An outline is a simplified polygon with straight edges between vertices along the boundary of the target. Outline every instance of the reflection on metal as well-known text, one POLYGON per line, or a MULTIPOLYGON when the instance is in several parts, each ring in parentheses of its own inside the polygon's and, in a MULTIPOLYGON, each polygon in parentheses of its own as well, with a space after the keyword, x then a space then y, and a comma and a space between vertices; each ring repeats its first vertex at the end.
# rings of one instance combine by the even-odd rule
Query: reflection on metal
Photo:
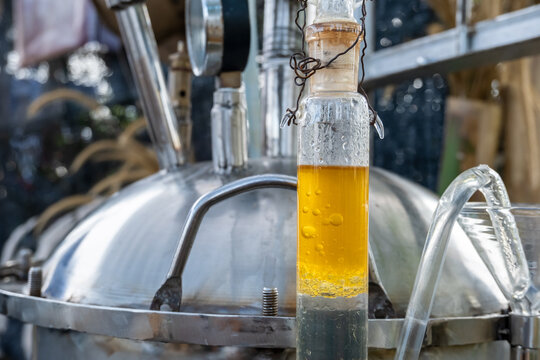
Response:
POLYGON ((246 109, 245 92, 243 87, 235 88, 228 87, 224 88, 219 88, 213 93, 214 103, 211 112, 212 157, 214 165, 214 170, 218 173, 227 173, 245 168, 248 160, 247 145, 247 128, 246 109))
POLYGON ((297 141, 296 126, 292 126, 285 129, 280 129, 280 121, 287 108, 295 106, 295 102, 298 95, 299 87, 294 86, 294 74, 289 65, 289 59, 278 58, 276 59, 267 59, 262 65, 261 75, 262 89, 262 102, 261 106, 264 123, 264 151, 267 157, 295 157, 297 150, 297 141))
POLYGON ((464 29, 465 25, 436 34, 428 36, 389 48, 371 53, 365 57, 366 71, 365 87, 371 89, 412 78, 435 73, 446 73, 476 66, 519 58, 524 56, 540 54, 540 5, 536 5, 521 10, 501 15, 491 20, 482 21, 471 27, 464 29), (467 34, 465 49, 463 45, 462 30, 466 30, 467 34))
POLYGON ((527 349, 540 349, 540 316, 525 316, 512 314, 510 318, 511 344, 514 346, 520 346, 527 349))
POLYGON ((116 12, 117 19, 135 83, 142 101, 143 108, 148 124, 149 131, 161 168, 171 168, 184 163, 182 144, 178 133, 176 117, 168 93, 158 54, 156 42, 152 29, 146 5, 143 3, 130 6, 116 12))
POLYGON ((296 127, 290 127, 284 130, 279 127, 281 119, 287 108, 293 107, 298 96, 299 87, 294 86, 294 74, 289 67, 289 56, 300 48, 300 34, 294 22, 298 8, 298 2, 285 0, 265 0, 264 9, 263 47, 261 57, 261 112, 264 122, 264 152, 267 157, 296 157, 296 138, 296 127))
POLYGON ((292 190, 296 190, 296 179, 290 176, 273 174, 266 174, 247 177, 227 184, 200 197, 192 206, 187 216, 180 240, 177 246, 171 267, 168 274, 165 282, 160 288, 152 300, 151 309, 155 310, 159 310, 162 305, 168 305, 172 311, 180 311, 182 293, 182 289, 181 285, 183 272, 196 236, 204 216, 212 206, 225 200, 252 190, 267 188, 280 188, 292 190))
MULTIPOLYGON (((255 315, 231 315, 151 311, 77 304, 27 296, 14 291, 0 289, 0 312, 13 318, 42 327, 136 340, 206 345, 213 346, 241 346, 263 348, 295 348, 295 318, 255 315)), ((425 346, 454 346, 496 341, 507 317, 503 315, 491 315, 479 317, 464 317, 437 319, 429 322, 425 346)), ((395 349, 403 319, 393 319, 385 320, 369 319, 369 348, 388 349, 395 349)))
POLYGON ((520 346, 517 346, 512 348, 511 356, 511 360, 536 360, 540 359, 540 351, 537 349, 527 349, 520 346))
MULTIPOLYGON (((213 173, 211 163, 196 164, 187 169, 160 173, 131 185, 110 199, 74 228, 44 266, 44 295, 49 298, 88 304, 148 308, 156 292, 166 279, 178 242, 183 222, 194 202, 203 195, 241 177, 265 173, 296 174, 296 161, 283 159, 258 159, 251 161, 245 172, 220 175, 213 173)), ((205 216, 183 273, 182 311, 253 314, 261 314, 261 287, 270 285, 279 289, 280 314, 294 314, 296 301, 295 275, 296 269, 296 194, 290 191, 271 189, 261 189, 234 197, 216 205, 205 216)), ((371 260, 375 262, 380 282, 398 316, 404 316, 432 213, 437 205, 437 197, 415 184, 379 169, 370 169, 370 218, 371 260)), ((463 232, 457 226, 452 236, 441 281, 444 285, 437 289, 432 317, 469 316, 496 313, 508 306, 493 279, 463 232)))
POLYGON ((191 64, 195 75, 198 76, 213 76, 218 74, 221 69, 224 50, 224 34, 223 11, 221 0, 211 0, 207 1, 195 0, 186 0, 186 35, 191 64))
POLYGON ((170 64, 168 80, 168 87, 169 93, 176 116, 178 122, 178 126, 181 143, 183 146, 183 151, 186 161, 193 156, 191 147, 192 135, 191 100, 192 73, 186 46, 183 41, 179 41, 176 53, 172 54, 169 58, 170 64))

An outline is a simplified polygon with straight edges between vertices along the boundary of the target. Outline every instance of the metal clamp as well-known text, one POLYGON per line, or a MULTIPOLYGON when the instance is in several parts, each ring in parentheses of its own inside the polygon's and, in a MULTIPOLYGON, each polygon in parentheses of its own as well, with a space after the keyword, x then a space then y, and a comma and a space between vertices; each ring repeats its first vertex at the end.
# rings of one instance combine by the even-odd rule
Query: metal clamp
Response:
POLYGON ((180 311, 182 296, 182 275, 199 228, 204 216, 212 206, 222 201, 249 191, 264 188, 279 188, 292 190, 296 191, 297 185, 296 177, 273 174, 267 174, 248 177, 229 183, 202 196, 194 203, 189 212, 185 222, 180 240, 177 246, 171 267, 166 280, 156 293, 152 301, 150 310, 160 310, 163 305, 168 305, 171 311, 180 311))

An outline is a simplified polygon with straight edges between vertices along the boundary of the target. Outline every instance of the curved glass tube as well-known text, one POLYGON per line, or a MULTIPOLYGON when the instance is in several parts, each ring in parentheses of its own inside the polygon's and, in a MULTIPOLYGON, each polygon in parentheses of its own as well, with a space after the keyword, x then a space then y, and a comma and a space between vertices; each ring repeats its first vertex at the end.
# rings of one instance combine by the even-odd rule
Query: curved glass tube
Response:
MULTIPOLYGON (((464 172, 453 181, 441 197, 434 215, 427 237, 410 300, 404 324, 400 334, 399 344, 396 352, 395 359, 418 359, 434 299, 434 294, 443 265, 450 233, 461 210, 470 197, 477 191, 481 191, 485 197, 489 207, 493 209, 511 206, 503 181, 497 173, 484 164, 464 172)), ((525 295, 530 286, 530 278, 527 263, 513 216, 510 212, 502 212, 490 211, 489 215, 494 226, 495 235, 504 254, 505 269, 495 268, 489 256, 479 253, 514 309, 523 309, 525 295)))

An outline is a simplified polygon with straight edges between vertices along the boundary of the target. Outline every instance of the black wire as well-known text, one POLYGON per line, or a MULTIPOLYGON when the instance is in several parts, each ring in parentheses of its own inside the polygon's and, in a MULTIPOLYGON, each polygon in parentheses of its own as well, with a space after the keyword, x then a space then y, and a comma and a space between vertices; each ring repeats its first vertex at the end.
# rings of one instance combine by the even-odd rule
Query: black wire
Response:
MULTIPOLYGON (((301 51, 291 55, 289 63, 295 74, 294 82, 300 89, 295 105, 294 110, 288 107, 282 121, 283 126, 285 123, 289 126, 292 124, 297 125, 297 113, 299 109, 301 99, 308 79, 314 75, 318 71, 328 67, 340 57, 346 54, 355 47, 363 36, 364 43, 361 52, 360 65, 361 63, 362 76, 357 91, 363 95, 368 100, 367 94, 362 86, 365 76, 365 69, 364 60, 367 47, 366 30, 365 19, 367 15, 366 5, 364 0, 361 8, 362 16, 360 20, 362 29, 353 43, 345 50, 339 53, 329 60, 326 64, 322 65, 321 60, 316 58, 307 56, 305 49, 305 36, 307 0, 298 0, 300 4, 300 9, 296 12, 295 23, 302 34, 302 40, 301 51), (300 15, 303 14, 303 23, 300 25, 300 15)), ((374 116, 370 124, 373 125, 378 115, 368 101, 368 105, 374 116)))

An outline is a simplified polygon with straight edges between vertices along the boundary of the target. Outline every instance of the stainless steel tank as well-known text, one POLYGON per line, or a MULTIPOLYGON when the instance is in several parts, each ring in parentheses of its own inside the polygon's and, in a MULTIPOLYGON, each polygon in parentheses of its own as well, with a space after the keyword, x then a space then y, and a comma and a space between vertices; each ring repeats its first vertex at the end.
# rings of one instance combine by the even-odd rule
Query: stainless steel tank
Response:
MULTIPOLYGON (((295 160, 284 158, 265 158, 250 160, 246 168, 223 173, 215 172, 212 163, 179 166, 181 142, 169 133, 175 128, 166 125, 153 132, 164 170, 124 189, 106 201, 83 220, 68 234, 44 265, 42 293, 45 299, 17 295, 0 288, 0 310, 24 321, 36 324, 35 349, 37 358, 110 359, 293 359, 296 262, 296 193, 289 190, 261 189, 239 195, 213 206, 203 219, 183 274, 182 313, 148 310, 156 292, 166 279, 186 216, 194 202, 202 195, 246 176, 269 173, 296 175, 295 160), (278 317, 261 317, 263 287, 278 288, 278 317)), ((426 189, 380 169, 371 169, 370 206, 370 359, 392 359, 402 318, 407 305, 431 217, 438 198, 426 189)), ((455 227, 435 302, 423 357, 431 359, 509 359, 511 346, 498 331, 505 328, 507 304, 488 271, 461 229, 455 227)), ((161 85, 154 94, 146 94, 148 111, 167 123, 170 119, 167 101, 157 107, 147 100, 157 94, 163 99, 161 85)), ((129 21, 145 15, 127 9, 119 18, 129 21)), ((138 82, 143 87, 149 77, 138 82)))

